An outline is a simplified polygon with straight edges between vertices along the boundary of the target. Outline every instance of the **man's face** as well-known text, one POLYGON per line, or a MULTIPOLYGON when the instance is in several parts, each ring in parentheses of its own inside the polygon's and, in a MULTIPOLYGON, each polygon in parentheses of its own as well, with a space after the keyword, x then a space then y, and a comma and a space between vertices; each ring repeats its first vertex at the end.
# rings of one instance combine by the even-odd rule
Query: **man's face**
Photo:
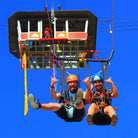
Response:
POLYGON ((102 89, 102 81, 100 80, 96 80, 98 81, 94 81, 93 83, 95 87, 98 91, 101 91, 102 89))
POLYGON ((72 81, 68 83, 69 89, 71 93, 73 93, 77 90, 78 82, 79 81, 72 81))

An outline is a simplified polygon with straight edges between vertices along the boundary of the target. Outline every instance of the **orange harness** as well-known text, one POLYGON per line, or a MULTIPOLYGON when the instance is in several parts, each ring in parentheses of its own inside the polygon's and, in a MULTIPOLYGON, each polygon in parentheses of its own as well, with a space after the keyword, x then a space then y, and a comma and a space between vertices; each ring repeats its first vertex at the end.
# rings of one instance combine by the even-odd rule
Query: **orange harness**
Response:
POLYGON ((103 92, 94 91, 93 94, 92 98, 91 103, 94 103, 100 107, 105 107, 109 105, 111 105, 111 94, 108 94, 107 91, 103 92))

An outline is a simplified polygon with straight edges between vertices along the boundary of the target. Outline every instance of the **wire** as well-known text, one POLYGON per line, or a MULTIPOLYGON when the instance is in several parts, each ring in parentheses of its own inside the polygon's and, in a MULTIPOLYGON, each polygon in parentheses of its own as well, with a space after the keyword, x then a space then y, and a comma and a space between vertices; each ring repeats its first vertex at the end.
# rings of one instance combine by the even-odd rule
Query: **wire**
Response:
MULTIPOLYGON (((134 23, 138 23, 138 21, 134 21, 136 22, 117 22, 113 24, 123 24, 134 23)), ((97 24, 98 26, 101 25, 107 25, 105 26, 109 25, 109 23, 107 24, 97 24)))
POLYGON ((46 4, 47 7, 47 0, 45 0, 46 4))
MULTIPOLYGON (((115 27, 127 27, 138 26, 138 24, 134 25, 126 25, 114 26, 115 27)), ((109 26, 105 26, 107 27, 98 27, 98 29, 107 28, 109 28, 109 26)))
MULTIPOLYGON (((133 31, 138 30, 138 28, 134 28, 136 29, 126 29, 114 30, 115 32, 122 31, 133 31)), ((96 33, 109 33, 109 29, 108 31, 99 31, 96 33)))
MULTIPOLYGON (((123 18, 114 18, 114 21, 115 20, 126 19, 134 19, 138 18, 138 17, 127 17, 123 18)), ((98 21, 104 22, 108 22, 113 20, 113 19, 99 19, 98 21)))

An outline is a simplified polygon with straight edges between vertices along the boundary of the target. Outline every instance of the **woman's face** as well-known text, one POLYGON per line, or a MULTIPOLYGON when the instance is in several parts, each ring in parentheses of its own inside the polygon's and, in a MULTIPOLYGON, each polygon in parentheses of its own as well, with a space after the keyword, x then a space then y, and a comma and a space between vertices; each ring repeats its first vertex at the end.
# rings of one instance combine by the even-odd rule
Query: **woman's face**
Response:
POLYGON ((95 87, 98 91, 101 91, 102 89, 102 81, 100 80, 96 80, 98 81, 94 81, 93 83, 95 87))

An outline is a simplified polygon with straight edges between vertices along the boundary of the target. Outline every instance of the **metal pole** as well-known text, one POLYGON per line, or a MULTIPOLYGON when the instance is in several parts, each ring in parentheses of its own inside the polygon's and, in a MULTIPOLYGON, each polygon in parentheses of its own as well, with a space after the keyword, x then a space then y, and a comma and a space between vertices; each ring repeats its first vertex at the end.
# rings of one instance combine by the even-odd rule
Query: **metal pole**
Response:
MULTIPOLYGON (((107 63, 105 61, 105 68, 106 80, 108 79, 107 70, 107 63)), ((106 84, 107 94, 108 92, 108 83, 106 83, 106 84)))
POLYGON ((113 29, 112 34, 112 49, 114 49, 114 0, 113 1, 113 5, 112 18, 112 31, 113 29))
MULTIPOLYGON (((80 81, 80 77, 79 70, 79 61, 77 61, 77 65, 78 77, 79 82, 80 81)), ((80 82, 78 85, 79 89, 80 87, 80 82)))
POLYGON ((102 74, 103 82, 103 86, 102 87, 104 92, 105 92, 105 88, 104 75, 104 71, 103 62, 101 62, 102 70, 102 74))
POLYGON ((65 65, 63 60, 63 81, 64 93, 65 101, 69 100, 68 99, 68 95, 69 97, 67 89, 66 76, 65 65))
POLYGON ((87 62, 88 71, 89 75, 89 78, 91 78, 90 69, 88 61, 87 62))
POLYGON ((64 61, 62 61, 63 69, 63 88, 65 100, 66 100, 66 99, 65 86, 65 70, 64 61))
POLYGON ((60 78, 60 92, 62 96, 62 81, 61 68, 61 64, 59 60, 59 66, 60 78))

